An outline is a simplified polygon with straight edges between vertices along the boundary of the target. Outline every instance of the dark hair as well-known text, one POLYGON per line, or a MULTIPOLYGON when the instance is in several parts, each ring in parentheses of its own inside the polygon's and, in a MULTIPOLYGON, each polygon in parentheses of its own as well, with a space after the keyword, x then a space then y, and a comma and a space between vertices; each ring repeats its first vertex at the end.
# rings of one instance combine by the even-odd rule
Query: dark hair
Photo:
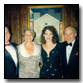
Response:
POLYGON ((57 31, 55 27, 53 26, 48 26, 44 27, 44 29, 42 30, 41 39, 41 43, 44 44, 46 43, 46 41, 44 37, 42 36, 44 35, 46 30, 47 30, 51 31, 53 35, 52 40, 53 44, 57 43, 59 39, 57 31))
POLYGON ((5 25, 5 26, 8 30, 11 36, 10 37, 9 42, 11 39, 12 35, 11 31, 11 27, 6 24, 5 25))
POLYGON ((11 27, 6 24, 5 25, 5 26, 8 30, 10 34, 12 34, 11 31, 11 27))

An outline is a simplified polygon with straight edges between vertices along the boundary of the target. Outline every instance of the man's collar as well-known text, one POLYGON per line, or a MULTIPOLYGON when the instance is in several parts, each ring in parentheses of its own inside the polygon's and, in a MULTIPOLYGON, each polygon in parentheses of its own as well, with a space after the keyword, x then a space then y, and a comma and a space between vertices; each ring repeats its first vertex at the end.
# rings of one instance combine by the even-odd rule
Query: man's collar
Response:
POLYGON ((4 44, 9 44, 9 41, 6 43, 4 44))

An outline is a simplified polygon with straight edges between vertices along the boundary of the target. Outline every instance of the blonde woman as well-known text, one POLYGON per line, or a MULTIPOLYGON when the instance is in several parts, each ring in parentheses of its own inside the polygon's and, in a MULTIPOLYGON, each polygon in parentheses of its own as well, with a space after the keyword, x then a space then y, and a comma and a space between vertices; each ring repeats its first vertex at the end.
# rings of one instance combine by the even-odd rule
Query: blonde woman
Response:
POLYGON ((19 78, 39 78, 40 69, 39 64, 40 60, 41 62, 40 50, 39 46, 34 44, 33 42, 32 42, 36 34, 35 34, 34 30, 29 28, 25 28, 22 34, 24 38, 25 42, 24 42, 20 45, 18 47, 19 61, 19 78))

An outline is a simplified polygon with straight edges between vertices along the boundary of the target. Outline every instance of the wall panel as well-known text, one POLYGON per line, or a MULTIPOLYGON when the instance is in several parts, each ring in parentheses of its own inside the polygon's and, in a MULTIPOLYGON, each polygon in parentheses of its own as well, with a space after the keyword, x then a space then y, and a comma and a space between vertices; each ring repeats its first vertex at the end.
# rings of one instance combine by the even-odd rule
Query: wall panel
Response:
MULTIPOLYGON (((17 43, 17 44, 21 44, 23 41, 22 32, 24 28, 28 27, 28 13, 29 15, 28 10, 28 6, 31 6, 29 5, 5 5, 4 8, 5 6, 4 10, 5 9, 4 11, 5 15, 4 13, 5 18, 4 16, 5 20, 4 22, 10 26, 11 26, 12 32, 12 40, 10 41, 17 43)), ((78 23, 79 19, 78 21, 79 17, 78 14, 79 16, 79 5, 64 5, 64 22, 65 20, 64 24, 65 26, 70 25, 72 25, 78 29, 79 29, 78 23)), ((33 6, 38 6, 36 5, 30 5, 33 6)))
POLYGON ((17 5, 12 5, 11 8, 11 25, 12 33, 12 37, 11 42, 14 42, 18 44, 21 43, 19 36, 19 6, 17 5))

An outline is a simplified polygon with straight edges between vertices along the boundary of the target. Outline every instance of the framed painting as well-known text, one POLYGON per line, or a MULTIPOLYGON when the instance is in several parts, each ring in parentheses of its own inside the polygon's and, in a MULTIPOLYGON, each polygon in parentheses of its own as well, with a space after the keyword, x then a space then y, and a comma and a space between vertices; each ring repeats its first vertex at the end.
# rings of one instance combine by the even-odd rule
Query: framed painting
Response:
POLYGON ((55 27, 57 31, 59 36, 59 40, 60 42, 64 41, 63 31, 64 27, 64 5, 43 5, 45 6, 39 5, 41 6, 28 6, 28 13, 29 11, 28 16, 28 27, 34 29, 35 33, 36 31, 36 36, 35 40, 37 43, 41 43, 41 39, 40 38, 42 29, 46 26, 47 26, 51 25, 55 27))

